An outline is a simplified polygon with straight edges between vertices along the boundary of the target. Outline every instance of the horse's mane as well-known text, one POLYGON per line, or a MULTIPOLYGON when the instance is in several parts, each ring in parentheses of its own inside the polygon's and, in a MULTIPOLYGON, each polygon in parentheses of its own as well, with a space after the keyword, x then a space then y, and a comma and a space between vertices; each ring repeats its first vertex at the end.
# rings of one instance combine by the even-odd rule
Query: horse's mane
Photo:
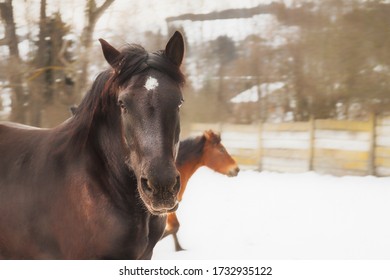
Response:
POLYGON ((203 135, 195 138, 191 138, 180 141, 180 143, 178 155, 176 161, 177 166, 182 166, 186 162, 199 157, 202 155, 204 146, 206 141, 206 137, 203 135))
POLYGON ((179 84, 183 85, 185 81, 185 78, 178 65, 176 65, 166 56, 165 51, 162 50, 151 53, 146 52, 146 51, 142 46, 135 44, 130 44, 125 46, 116 60, 113 67, 116 69, 117 75, 117 79, 119 86, 123 86, 128 80, 132 76, 140 73, 151 68, 155 69, 166 74, 179 84))
POLYGON ((129 44, 123 48, 113 64, 111 69, 101 72, 97 77, 75 112, 74 116, 75 136, 77 139, 77 143, 84 143, 88 137, 94 118, 100 115, 109 116, 112 110, 120 111, 116 106, 118 89, 126 85, 132 76, 144 73, 150 69, 155 69, 160 72, 167 74, 172 79, 181 86, 185 83, 185 78, 178 65, 176 65, 165 55, 165 51, 161 50, 153 53, 148 53, 142 46, 135 44, 129 44))

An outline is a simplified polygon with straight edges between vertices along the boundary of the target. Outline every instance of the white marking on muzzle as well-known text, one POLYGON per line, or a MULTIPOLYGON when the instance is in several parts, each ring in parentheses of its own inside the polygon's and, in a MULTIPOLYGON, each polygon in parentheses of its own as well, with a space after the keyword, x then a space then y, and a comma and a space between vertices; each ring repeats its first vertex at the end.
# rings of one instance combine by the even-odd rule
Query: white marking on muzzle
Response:
POLYGON ((149 76, 146 81, 144 87, 148 90, 152 90, 156 89, 159 84, 157 79, 153 77, 149 76))

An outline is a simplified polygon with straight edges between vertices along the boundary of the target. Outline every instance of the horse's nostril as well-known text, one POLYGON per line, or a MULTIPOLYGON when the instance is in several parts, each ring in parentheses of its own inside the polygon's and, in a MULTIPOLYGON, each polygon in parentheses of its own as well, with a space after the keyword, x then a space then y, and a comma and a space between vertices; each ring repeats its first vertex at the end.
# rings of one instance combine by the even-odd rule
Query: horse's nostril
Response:
POLYGON ((143 177, 141 179, 141 185, 143 189, 146 194, 151 195, 153 194, 153 188, 150 187, 147 179, 143 177))
POLYGON ((237 175, 240 171, 240 168, 238 167, 235 169, 237 175))
POLYGON ((181 182, 180 175, 176 177, 176 181, 173 187, 172 191, 175 192, 179 192, 181 186, 181 182))
POLYGON ((179 191, 180 187, 180 176, 177 176, 175 180, 174 184, 173 184, 168 187, 168 191, 173 194, 177 193, 179 191))

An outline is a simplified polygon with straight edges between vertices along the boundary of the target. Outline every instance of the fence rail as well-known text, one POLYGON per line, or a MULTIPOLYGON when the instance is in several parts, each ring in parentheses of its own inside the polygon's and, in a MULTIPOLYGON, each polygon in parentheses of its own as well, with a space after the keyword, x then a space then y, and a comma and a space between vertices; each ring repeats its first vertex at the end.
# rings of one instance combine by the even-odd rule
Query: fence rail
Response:
POLYGON ((283 172, 304 172, 312 170, 317 172, 338 175, 365 175, 390 176, 390 117, 377 117, 373 116, 367 121, 314 120, 304 122, 271 124, 267 123, 256 125, 246 125, 195 123, 190 126, 190 135, 196 136, 209 128, 221 133, 223 143, 240 165, 263 170, 283 172))

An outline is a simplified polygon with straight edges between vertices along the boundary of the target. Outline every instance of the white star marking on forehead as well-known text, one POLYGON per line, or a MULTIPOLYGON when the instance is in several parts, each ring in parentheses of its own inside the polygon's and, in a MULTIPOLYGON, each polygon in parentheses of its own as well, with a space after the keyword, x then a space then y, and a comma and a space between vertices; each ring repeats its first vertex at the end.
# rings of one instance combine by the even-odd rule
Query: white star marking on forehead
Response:
POLYGON ((151 76, 149 76, 146 81, 144 87, 148 90, 152 90, 156 89, 159 84, 157 79, 151 76))

